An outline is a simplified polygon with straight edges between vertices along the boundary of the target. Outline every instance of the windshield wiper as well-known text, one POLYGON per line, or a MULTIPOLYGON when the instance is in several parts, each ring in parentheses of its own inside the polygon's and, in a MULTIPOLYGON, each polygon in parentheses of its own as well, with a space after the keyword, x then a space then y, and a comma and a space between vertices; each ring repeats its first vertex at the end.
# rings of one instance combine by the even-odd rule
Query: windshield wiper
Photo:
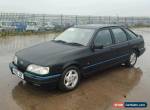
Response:
POLYGON ((67 44, 69 44, 79 46, 84 46, 82 44, 73 42, 67 42, 67 44))
POLYGON ((68 42, 61 40, 53 40, 51 41, 58 42, 68 44, 78 46, 83 46, 83 45, 78 43, 72 42, 68 42))
POLYGON ((55 42, 66 43, 68 43, 62 40, 52 40, 55 42))

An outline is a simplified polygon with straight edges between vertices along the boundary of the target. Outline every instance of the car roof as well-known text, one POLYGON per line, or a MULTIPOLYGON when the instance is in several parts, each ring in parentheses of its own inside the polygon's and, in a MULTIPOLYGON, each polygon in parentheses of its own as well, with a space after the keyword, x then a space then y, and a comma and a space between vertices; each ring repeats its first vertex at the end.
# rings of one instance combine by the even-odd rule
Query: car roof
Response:
POLYGON ((128 27, 123 25, 109 24, 88 24, 84 25, 76 25, 73 27, 78 28, 92 29, 98 29, 108 27, 128 27))

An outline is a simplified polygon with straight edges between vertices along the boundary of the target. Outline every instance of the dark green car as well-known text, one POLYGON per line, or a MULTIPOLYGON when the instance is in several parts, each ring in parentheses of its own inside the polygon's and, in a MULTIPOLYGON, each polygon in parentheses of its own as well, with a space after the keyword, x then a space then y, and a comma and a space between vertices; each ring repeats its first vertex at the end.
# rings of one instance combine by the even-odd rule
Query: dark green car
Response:
POLYGON ((79 83, 81 78, 82 77, 90 73, 100 70, 108 68, 114 65, 122 64, 123 63, 130 67, 134 66, 136 62, 138 57, 143 54, 145 50, 144 45, 144 41, 142 36, 136 34, 127 28, 123 26, 116 26, 94 25, 82 25, 80 26, 75 26, 66 30, 66 31, 61 34, 54 40, 40 44, 36 45, 32 47, 21 50, 16 53, 13 61, 9 65, 12 73, 18 76, 28 82, 35 84, 41 85, 45 84, 54 83, 58 84, 59 88, 67 91, 75 89, 79 83))

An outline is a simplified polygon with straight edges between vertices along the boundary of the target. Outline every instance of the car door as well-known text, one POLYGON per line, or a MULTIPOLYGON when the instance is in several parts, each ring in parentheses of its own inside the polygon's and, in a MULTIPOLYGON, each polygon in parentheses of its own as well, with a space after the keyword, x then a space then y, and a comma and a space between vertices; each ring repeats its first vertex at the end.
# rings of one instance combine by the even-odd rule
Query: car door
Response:
POLYGON ((128 39, 126 34, 122 28, 116 27, 118 28, 112 28, 111 31, 115 41, 115 43, 112 47, 112 50, 115 51, 115 60, 113 60, 117 63, 120 63, 127 60, 129 56, 129 44, 128 39))
POLYGON ((106 68, 111 65, 111 62, 114 57, 113 50, 112 51, 111 47, 113 44, 113 40, 109 29, 107 28, 99 30, 94 38, 92 43, 93 43, 94 46, 93 49, 91 58, 92 60, 91 64, 88 66, 87 67, 87 72, 91 71, 92 68, 93 72, 95 70, 102 69, 106 68), (95 48, 97 47, 103 47, 101 48, 95 48))

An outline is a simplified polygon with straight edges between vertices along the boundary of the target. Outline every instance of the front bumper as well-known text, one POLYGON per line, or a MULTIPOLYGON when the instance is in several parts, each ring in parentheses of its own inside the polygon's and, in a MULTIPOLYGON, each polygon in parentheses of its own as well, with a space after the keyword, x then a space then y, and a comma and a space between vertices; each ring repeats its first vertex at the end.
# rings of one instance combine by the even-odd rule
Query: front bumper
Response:
MULTIPOLYGON (((54 83, 58 82, 58 81, 61 76, 61 74, 49 75, 44 76, 38 75, 28 72, 24 71, 26 72, 23 72, 24 76, 24 80, 31 83, 39 85, 47 84, 54 83)), ((12 63, 10 63, 9 66, 10 69, 12 74, 13 74, 12 69, 14 68, 18 70, 19 70, 16 65, 15 65, 12 63)))
POLYGON ((140 50, 139 48, 139 56, 143 54, 144 53, 146 49, 145 48, 141 48, 140 50))

